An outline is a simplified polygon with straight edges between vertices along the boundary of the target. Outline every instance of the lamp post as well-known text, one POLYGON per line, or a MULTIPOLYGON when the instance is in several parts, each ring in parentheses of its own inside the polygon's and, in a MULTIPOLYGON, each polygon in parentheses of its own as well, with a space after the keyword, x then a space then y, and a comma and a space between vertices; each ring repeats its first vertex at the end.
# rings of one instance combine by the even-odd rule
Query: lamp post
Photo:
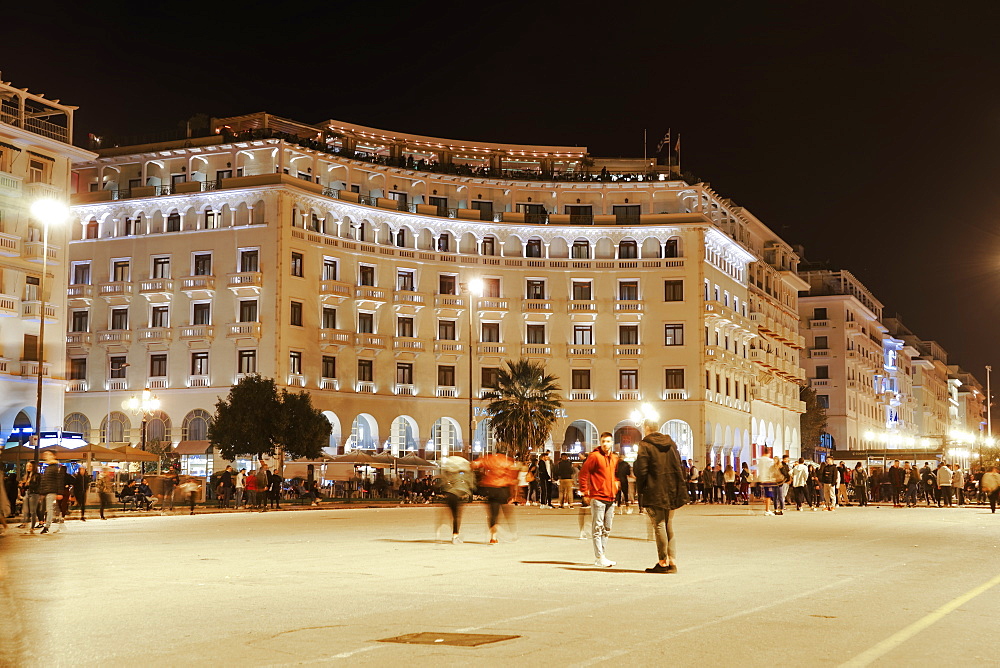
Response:
POLYGON ((31 216, 43 223, 43 236, 42 269, 39 284, 40 315, 39 334, 36 348, 37 371, 35 433, 37 437, 35 441, 33 460, 37 468, 39 457, 43 395, 44 355, 44 340, 47 302, 45 293, 48 258, 47 254, 48 246, 49 225, 65 221, 69 214, 68 208, 60 201, 53 199, 46 198, 37 200, 30 207, 31 216))
MULTIPOLYGON (((467 447, 470 458, 475 437, 474 400, 474 362, 475 356, 473 331, 474 327, 473 304, 473 297, 478 298, 482 296, 483 290, 483 280, 475 278, 468 283, 461 284, 461 290, 463 294, 468 295, 469 332, 468 336, 469 354, 468 389, 469 396, 468 403, 468 421, 469 437, 467 447)), ((463 451, 467 449, 463 446, 463 451)))
POLYGON ((107 384, 108 407, 105 432, 105 446, 111 448, 111 391, 113 376, 116 371, 120 371, 130 366, 127 362, 122 363, 115 367, 112 361, 109 360, 109 370, 106 386, 107 384))
POLYGON ((134 415, 141 415, 141 422, 140 449, 146 451, 146 445, 147 423, 149 415, 160 409, 160 400, 146 387, 140 396, 133 395, 122 403, 122 408, 129 411, 134 415))

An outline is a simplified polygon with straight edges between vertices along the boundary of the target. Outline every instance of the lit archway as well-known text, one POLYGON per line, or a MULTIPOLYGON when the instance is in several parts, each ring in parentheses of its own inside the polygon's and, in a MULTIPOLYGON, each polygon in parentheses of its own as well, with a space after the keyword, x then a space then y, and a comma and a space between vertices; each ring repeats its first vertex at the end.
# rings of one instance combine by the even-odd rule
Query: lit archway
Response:
POLYGON ((327 446, 323 449, 330 455, 338 455, 342 437, 342 429, 340 421, 337 415, 330 411, 323 411, 323 415, 331 425, 331 431, 327 446))
POLYGON ((461 433, 461 429, 457 421, 452 418, 446 417, 442 417, 437 420, 432 427, 431 439, 428 449, 439 454, 442 458, 462 449, 461 433))
POLYGON ((409 416, 404 415, 396 417, 392 422, 390 429, 390 447, 392 456, 402 456, 409 452, 418 450, 418 427, 415 419, 409 416))
POLYGON ((599 432, 594 424, 586 420, 576 420, 569 425, 566 429, 562 445, 562 450, 566 452, 588 452, 597 446, 599 438, 599 432))
POLYGON ((686 459, 690 461, 693 457, 693 433, 689 424, 682 420, 674 419, 668 421, 661 426, 661 432, 672 437, 677 446, 681 459, 686 459))
POLYGON ((345 445, 345 451, 355 449, 374 450, 379 442, 377 423, 373 416, 363 413, 357 416, 352 423, 351 432, 348 445, 345 445))

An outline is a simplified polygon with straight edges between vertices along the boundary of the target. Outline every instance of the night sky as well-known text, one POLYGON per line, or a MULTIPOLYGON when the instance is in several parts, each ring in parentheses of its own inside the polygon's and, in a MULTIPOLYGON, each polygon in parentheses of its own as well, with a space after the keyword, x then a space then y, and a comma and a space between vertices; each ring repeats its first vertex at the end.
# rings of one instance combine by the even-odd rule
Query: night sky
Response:
POLYGON ((899 314, 918 336, 939 341, 957 362, 985 381, 983 365, 996 361, 992 347, 1000 317, 1000 201, 995 170, 1000 142, 1000 6, 991 2, 794 2, 680 3, 285 3, 258 10, 252 4, 159 4, 153 9, 111 2, 48 7, 41 14, 5 7, 2 79, 81 107, 77 117, 78 136, 143 134, 170 130, 194 113, 222 116, 264 111, 311 123, 330 118, 432 136, 501 142, 588 146, 594 155, 642 157, 645 128, 650 152, 669 127, 682 134, 682 166, 754 213, 790 243, 804 245, 809 260, 827 260, 858 275, 886 306, 885 315, 899 314))

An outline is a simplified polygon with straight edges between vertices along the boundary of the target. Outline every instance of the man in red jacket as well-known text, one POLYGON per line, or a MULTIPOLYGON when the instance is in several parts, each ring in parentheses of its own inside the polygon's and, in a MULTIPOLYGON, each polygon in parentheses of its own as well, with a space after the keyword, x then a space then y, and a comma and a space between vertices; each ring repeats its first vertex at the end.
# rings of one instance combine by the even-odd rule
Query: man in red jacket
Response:
POLYGON ((613 452, 613 435, 607 432, 601 434, 599 445, 588 457, 580 469, 578 476, 579 487, 584 503, 590 506, 592 519, 592 533, 596 560, 595 565, 601 567, 612 567, 617 563, 605 557, 605 549, 615 513, 615 501, 619 484, 615 474, 619 458, 613 452))

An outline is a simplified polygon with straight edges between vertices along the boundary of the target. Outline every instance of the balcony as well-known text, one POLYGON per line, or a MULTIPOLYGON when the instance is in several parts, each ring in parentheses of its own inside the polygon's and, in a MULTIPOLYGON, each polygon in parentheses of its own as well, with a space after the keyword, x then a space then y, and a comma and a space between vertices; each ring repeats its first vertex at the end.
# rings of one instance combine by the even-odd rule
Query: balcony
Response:
POLYGON ((386 336, 369 333, 359 333, 355 335, 355 346, 359 348, 366 349, 380 350, 386 348, 386 336))
POLYGON ((154 344, 168 344, 172 339, 172 329, 168 327, 151 327, 149 328, 142 328, 138 330, 138 338, 139 342, 149 345, 154 344))
POLYGON ((481 356, 507 356, 508 345, 496 342, 480 343, 477 348, 478 354, 481 356))
POLYGON ((615 358, 632 358, 634 359, 642 357, 643 351, 643 346, 636 344, 630 344, 626 345, 619 345, 615 346, 615 358))
POLYGON ((211 386, 210 379, 208 375, 189 375, 187 379, 187 387, 192 388, 207 388, 211 386))
MULTIPOLYGON (((0 196, 5 196, 13 198, 21 197, 23 189, 23 182, 22 177, 6 172, 0 172, 0 196)), ((5 123, 7 119, 3 119, 5 123)))
POLYGON ((258 322, 240 322, 236 323, 231 323, 227 325, 227 338, 234 339, 247 339, 257 341, 261 338, 261 324, 258 322))
POLYGON ((814 378, 809 380, 810 386, 814 388, 828 388, 833 387, 833 383, 831 379, 822 379, 814 378))
POLYGON ((844 329, 848 334, 853 335, 862 334, 862 331, 858 322, 856 321, 846 321, 844 324, 844 329))
POLYGON ((215 277, 212 275, 197 275, 180 278, 181 289, 189 298, 196 299, 204 299, 213 298, 215 291, 215 277))
POLYGON ((509 309, 509 300, 495 297, 486 297, 477 299, 477 309, 481 316, 491 314, 504 315, 509 309))
POLYGON ((80 348, 90 348, 92 341, 92 334, 89 332, 68 332, 66 339, 66 343, 67 347, 80 348))
POLYGON ((436 397, 453 398, 458 397, 458 391, 457 387, 451 386, 437 386, 436 391, 436 397))
POLYGON ((320 285, 320 297, 324 304, 339 304, 353 296, 353 286, 342 282, 330 280, 323 280, 320 285))
POLYGON ((643 312, 643 302, 638 300, 618 300, 615 304, 615 308, 616 312, 643 312))
POLYGON ((571 314, 583 312, 591 313, 597 311, 597 302, 593 300, 571 300, 567 302, 567 311, 571 314))
POLYGON ((89 306, 93 300, 93 286, 85 284, 74 284, 68 286, 67 291, 68 306, 80 306, 85 305, 89 306))
POLYGON ((253 297, 257 296, 261 293, 263 280, 262 272, 256 271, 250 272, 240 272, 227 274, 227 286, 233 293, 236 297, 253 297))
POLYGON ((320 342, 324 347, 335 346, 340 347, 354 344, 354 333, 345 330, 324 328, 320 330, 320 342))
POLYGON ((540 312, 548 314, 551 314, 553 310, 553 304, 552 300, 536 299, 525 299, 522 303, 522 311, 526 313, 535 312, 540 312))
POLYGON ((20 317, 21 314, 17 298, 10 295, 6 295, 0 294, 0 317, 20 317))
POLYGON ((103 330, 97 332, 97 343, 102 344, 130 345, 131 341, 131 330, 103 330))
POLYGON ((521 355, 527 357, 538 357, 540 356, 547 357, 551 356, 551 347, 547 345, 531 344, 521 346, 521 355))
POLYGON ((401 290, 393 292, 393 304, 394 308, 398 313, 405 314, 415 314, 426 305, 427 295, 412 291, 406 291, 401 290))
POLYGON ((394 387, 394 394, 398 395, 409 396, 416 396, 416 390, 415 385, 411 384, 405 384, 397 383, 394 387))
POLYGON ((594 397, 594 394, 592 390, 582 390, 579 389, 575 390, 571 390, 569 394, 569 400, 574 401, 592 401, 594 397))
POLYGON ((825 329, 831 326, 829 319, 809 319, 809 325, 810 329, 825 329))
POLYGON ((373 381, 357 381, 355 391, 359 393, 375 393, 375 386, 373 381))
POLYGON ((815 348, 810 350, 810 358, 816 359, 819 358, 827 358, 831 357, 830 349, 826 348, 815 348))
POLYGON ((567 348, 567 356, 571 358, 589 358, 596 357, 596 346, 592 345, 569 345, 567 348))
POLYGON ((47 260, 44 264, 51 265, 58 264, 59 247, 49 244, 47 248, 44 247, 44 243, 39 241, 26 241, 24 244, 24 256, 29 262, 42 263, 43 251, 47 253, 47 260))
POLYGON ((641 401, 641 393, 637 390, 617 390, 616 393, 616 399, 620 401, 641 401))
POLYGON ((321 378, 320 387, 321 390, 339 390, 339 380, 335 378, 321 378))
POLYGON ((465 350, 465 346, 461 342, 451 341, 437 341, 434 345, 434 352, 438 354, 453 355, 459 355, 465 350))
MULTIPOLYGON (((39 363, 36 361, 20 361, 20 375, 28 377, 37 377, 39 373, 39 363)), ((50 364, 46 362, 42 364, 42 374, 45 378, 50 376, 50 364)))
POLYGON ((179 337, 181 341, 196 342, 211 342, 214 338, 214 326, 210 325, 199 324, 181 327, 179 329, 179 337))
POLYGON ((663 400, 685 400, 689 397, 685 389, 669 389, 664 391, 663 396, 663 400))
MULTIPOLYGON (((41 319, 42 303, 38 301, 23 301, 21 307, 21 316, 23 320, 31 322, 39 322, 41 319)), ((56 308, 51 304, 45 304, 45 321, 47 324, 56 322, 56 308)))
POLYGON ((306 385, 306 380, 304 375, 300 374, 289 374, 287 378, 287 385, 291 387, 295 387, 304 388, 306 385))
POLYGON ((355 291, 356 307, 360 309, 374 309, 388 301, 388 291, 384 289, 367 286, 358 286, 355 291))
POLYGON ((425 349, 425 344, 423 340, 412 337, 395 337, 393 341, 393 349, 399 351, 405 351, 420 352, 425 349))
POLYGON ((145 297, 149 302, 160 303, 170 300, 173 295, 174 283, 171 279, 159 278, 151 278, 139 281, 138 288, 139 294, 145 297))
POLYGON ((435 295, 434 302, 435 311, 440 315, 448 317, 457 317, 460 313, 464 311, 466 304, 465 298, 457 295, 435 295))
POLYGON ((113 281, 115 282, 102 283, 98 285, 98 295, 112 305, 121 305, 129 303, 131 296, 131 283, 124 281, 113 281))
POLYGON ((4 233, 0 233, 0 257, 20 257, 20 237, 13 235, 4 233))
POLYGON ((0 358, 0 374, 15 375, 20 369, 19 363, 5 359, 0 358))
POLYGON ((160 390, 169 388, 168 378, 164 376, 148 377, 145 386, 151 390, 160 390))
POLYGON ((84 379, 73 379, 68 381, 65 390, 67 392, 88 392, 88 381, 84 379))
POLYGON ((128 389, 127 379, 121 378, 113 378, 106 381, 106 389, 109 391, 123 391, 128 389))

